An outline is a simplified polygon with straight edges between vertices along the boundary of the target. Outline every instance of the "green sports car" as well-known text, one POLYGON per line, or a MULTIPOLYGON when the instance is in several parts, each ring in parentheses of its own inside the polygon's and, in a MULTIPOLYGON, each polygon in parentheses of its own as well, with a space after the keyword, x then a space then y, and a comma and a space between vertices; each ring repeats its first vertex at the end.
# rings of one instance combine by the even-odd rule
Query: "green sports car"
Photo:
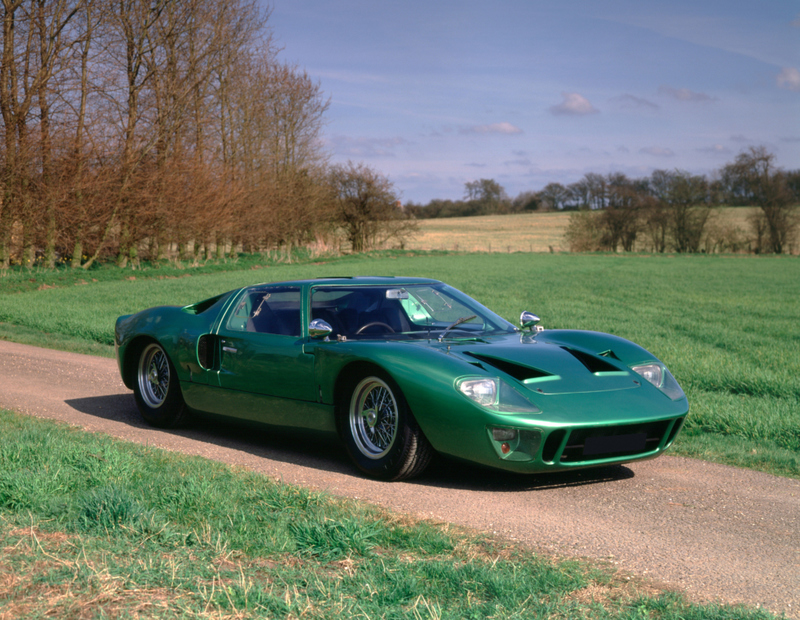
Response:
POLYGON ((628 340, 599 332, 543 329, 535 315, 523 311, 519 329, 455 288, 431 279, 390 277, 343 277, 255 285, 228 292, 192 305, 159 307, 118 318, 115 331, 116 356, 124 383, 134 391, 137 405, 147 423, 161 427, 174 427, 191 412, 339 435, 355 465, 368 476, 392 481, 421 474, 435 453, 512 472, 533 473, 622 463, 658 456, 673 442, 689 409, 686 396, 666 367, 652 354, 628 340))

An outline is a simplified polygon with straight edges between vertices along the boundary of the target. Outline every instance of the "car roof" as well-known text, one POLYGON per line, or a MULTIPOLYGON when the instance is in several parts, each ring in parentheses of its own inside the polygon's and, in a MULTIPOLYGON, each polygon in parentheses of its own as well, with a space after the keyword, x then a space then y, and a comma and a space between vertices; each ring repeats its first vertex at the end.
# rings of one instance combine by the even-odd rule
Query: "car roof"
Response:
POLYGON ((364 286, 397 286, 417 284, 436 284, 441 283, 437 280, 417 277, 389 276, 333 276, 302 280, 263 283, 255 286, 263 286, 279 284, 285 286, 295 285, 297 286, 308 285, 317 286, 321 285, 330 286, 351 286, 355 285, 364 286))

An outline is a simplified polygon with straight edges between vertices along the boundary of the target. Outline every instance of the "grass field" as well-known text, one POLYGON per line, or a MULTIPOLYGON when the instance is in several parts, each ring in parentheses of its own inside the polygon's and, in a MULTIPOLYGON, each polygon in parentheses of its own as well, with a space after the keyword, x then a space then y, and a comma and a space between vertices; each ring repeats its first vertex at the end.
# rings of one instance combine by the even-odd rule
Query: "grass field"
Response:
POLYGON ((410 255, 397 253, 376 256, 357 256, 313 264, 285 265, 167 279, 156 269, 141 271, 132 279, 70 284, 0 296, 0 336, 71 349, 82 345, 109 354, 115 317, 154 305, 188 303, 249 283, 328 275, 416 275, 440 278, 461 289, 513 322, 524 308, 541 315, 544 327, 593 329, 629 338, 653 352, 669 366, 690 397, 691 414, 673 452, 800 478, 800 303, 800 261, 791 257, 509 254, 410 255))
MULTIPOLYGON (((453 218, 419 219, 420 233, 405 245, 409 250, 440 250, 470 252, 561 252, 569 250, 564 235, 572 212, 542 212, 534 213, 453 218)), ((749 231, 748 217, 754 208, 744 207, 721 207, 714 210, 711 222, 739 228, 743 231, 749 231)))
POLYGON ((770 613, 738 607, 689 604, 676 594, 665 592, 607 568, 574 561, 555 561, 509 543, 439 524, 415 521, 351 501, 338 500, 199 458, 192 458, 124 442, 31 417, 0 411, 0 618, 229 618, 376 618, 449 619, 519 618, 637 620, 768 620, 770 613))

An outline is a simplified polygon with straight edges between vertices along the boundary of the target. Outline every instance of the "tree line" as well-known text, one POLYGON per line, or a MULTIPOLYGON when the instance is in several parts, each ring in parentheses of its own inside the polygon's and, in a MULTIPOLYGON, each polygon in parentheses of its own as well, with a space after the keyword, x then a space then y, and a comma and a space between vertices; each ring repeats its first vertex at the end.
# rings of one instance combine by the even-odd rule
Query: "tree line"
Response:
POLYGON ((573 184, 550 183, 538 192, 524 192, 511 199, 499 183, 491 179, 482 179, 465 184, 464 199, 460 201, 434 200, 426 205, 411 204, 406 207, 418 218, 467 216, 526 212, 540 210, 573 210, 565 238, 571 251, 631 251, 636 247, 658 252, 742 251, 784 253, 795 242, 800 225, 800 170, 785 171, 775 166, 775 156, 763 147, 753 147, 743 152, 713 175, 713 179, 679 170, 656 170, 648 177, 632 179, 620 172, 604 175, 589 173, 573 184), (758 207, 748 218, 749 232, 715 220, 713 208, 722 205, 749 206, 758 207))
POLYGON ((141 258, 200 257, 317 242, 328 243, 340 230, 355 250, 395 237, 401 240, 414 226, 397 207, 396 191, 383 175, 361 164, 329 166, 320 139, 329 103, 317 82, 297 66, 280 60, 268 26, 269 14, 258 0, 0 0, 0 54, 0 266, 67 263, 88 268, 96 261, 115 257, 121 266, 141 258))

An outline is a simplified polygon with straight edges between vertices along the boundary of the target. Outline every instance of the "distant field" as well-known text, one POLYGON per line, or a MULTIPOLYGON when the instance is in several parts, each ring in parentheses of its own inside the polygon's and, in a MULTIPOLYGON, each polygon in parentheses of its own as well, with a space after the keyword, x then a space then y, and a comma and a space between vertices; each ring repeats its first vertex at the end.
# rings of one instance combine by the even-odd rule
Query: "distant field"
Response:
MULTIPOLYGON (((570 212, 545 212, 537 213, 451 218, 421 219, 419 223, 421 232, 411 241, 406 244, 406 248, 418 250, 441 250, 471 252, 550 252, 567 251, 568 247, 564 239, 564 233, 569 222, 570 212)), ((740 228, 744 231, 749 231, 747 217, 754 209, 747 207, 723 207, 714 211, 714 217, 721 223, 740 228)))
MULTIPOLYGON (((794 257, 673 255, 482 254, 422 255, 392 253, 375 256, 360 255, 301 265, 284 265, 200 275, 160 280, 158 269, 136 271, 136 278, 58 285, 54 288, 0 295, 0 337, 75 350, 81 342, 110 351, 115 317, 160 304, 186 304, 250 283, 332 275, 409 275, 435 277, 451 283, 513 322, 525 308, 541 316, 544 328, 582 328, 613 333, 641 344, 666 362, 686 390, 691 408, 686 430, 675 445, 675 452, 800 478, 800 367, 800 260, 794 257), (36 334, 54 334, 43 339, 30 339, 36 334)), ((132 278, 130 270, 118 272, 120 278, 132 278)))
POLYGON ((569 214, 560 212, 483 216, 456 218, 440 218, 419 220, 421 233, 405 245, 408 249, 461 251, 466 252, 536 252, 565 251, 566 247, 563 236, 569 220, 569 214))

